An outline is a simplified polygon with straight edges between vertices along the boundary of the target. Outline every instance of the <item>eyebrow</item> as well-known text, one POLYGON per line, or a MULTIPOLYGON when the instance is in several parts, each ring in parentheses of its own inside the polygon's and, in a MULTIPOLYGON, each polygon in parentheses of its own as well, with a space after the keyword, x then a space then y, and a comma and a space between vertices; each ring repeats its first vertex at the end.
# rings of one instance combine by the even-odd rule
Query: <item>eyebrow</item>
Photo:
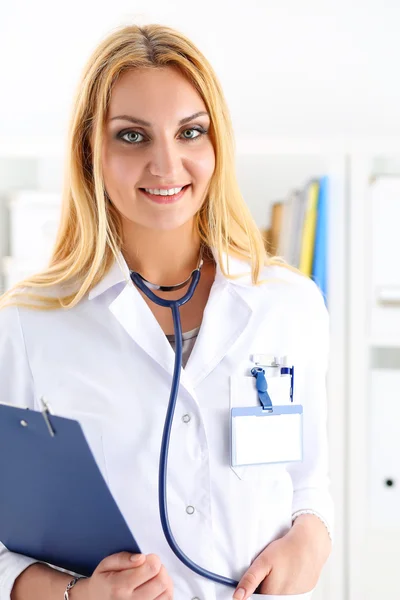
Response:
MULTIPOLYGON (((117 120, 117 119, 121 120, 125 120, 130 122, 144 126, 151 127, 151 123, 135 117, 127 115, 121 115, 110 118, 110 121, 117 120)), ((208 116, 209 118, 209 113, 205 111, 200 111, 188 117, 181 119, 178 124, 180 126, 185 124, 200 116, 208 116)))

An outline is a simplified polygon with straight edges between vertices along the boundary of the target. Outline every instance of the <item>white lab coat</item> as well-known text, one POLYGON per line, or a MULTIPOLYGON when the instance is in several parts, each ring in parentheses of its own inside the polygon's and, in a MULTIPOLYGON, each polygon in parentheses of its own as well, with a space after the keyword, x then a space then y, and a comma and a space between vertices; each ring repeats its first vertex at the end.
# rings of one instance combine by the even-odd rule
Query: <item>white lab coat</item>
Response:
MULTIPOLYGON (((182 376, 171 437, 168 477, 169 518, 173 533, 183 552, 199 565, 218 574, 239 580, 252 561, 269 543, 289 531, 294 513, 303 509, 316 510, 332 528, 332 508, 327 471, 326 400, 325 381, 328 351, 328 319, 322 296, 312 281, 280 266, 266 267, 262 276, 270 281, 259 287, 251 286, 248 265, 230 258, 230 273, 246 273, 237 281, 226 280, 218 268, 197 341, 182 376), (234 469, 230 466, 230 387, 233 375, 248 371, 253 353, 288 355, 295 366, 295 402, 304 406, 304 461, 300 463, 243 467, 234 469)), ((125 263, 123 272, 116 262, 104 278, 75 309, 40 312, 26 309, 6 308, 0 312, 0 388, 3 401, 40 410, 39 398, 45 396, 54 414, 80 420, 99 467, 143 552, 159 554, 174 582, 176 600, 229 600, 234 589, 210 582, 187 569, 175 556, 165 540, 159 519, 157 488, 159 450, 173 371, 174 352, 152 313, 132 283, 125 263)), ((11 553, 0 546, 0 600, 8 600, 14 580, 34 560, 11 553)))

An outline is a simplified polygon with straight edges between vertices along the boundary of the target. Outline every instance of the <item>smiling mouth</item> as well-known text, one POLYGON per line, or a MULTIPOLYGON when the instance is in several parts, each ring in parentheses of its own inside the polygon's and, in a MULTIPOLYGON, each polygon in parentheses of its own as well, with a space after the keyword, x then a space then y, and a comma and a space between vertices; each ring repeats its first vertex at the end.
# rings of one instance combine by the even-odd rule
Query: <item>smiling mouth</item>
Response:
POLYGON ((169 195, 169 194, 162 195, 160 194, 152 194, 148 192, 143 188, 139 188, 140 192, 152 201, 158 204, 169 204, 180 200, 186 191, 192 184, 187 185, 182 187, 182 189, 176 194, 169 195))

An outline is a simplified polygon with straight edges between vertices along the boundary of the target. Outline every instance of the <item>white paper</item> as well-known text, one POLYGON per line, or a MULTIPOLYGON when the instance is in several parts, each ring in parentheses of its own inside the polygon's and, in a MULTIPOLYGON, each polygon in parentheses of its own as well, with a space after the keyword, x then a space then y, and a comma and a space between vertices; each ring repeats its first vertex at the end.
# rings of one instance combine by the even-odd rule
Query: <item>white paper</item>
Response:
POLYGON ((232 418, 232 433, 235 444, 233 455, 235 466, 244 465, 298 461, 302 459, 302 414, 291 414, 260 416, 238 416, 232 418))

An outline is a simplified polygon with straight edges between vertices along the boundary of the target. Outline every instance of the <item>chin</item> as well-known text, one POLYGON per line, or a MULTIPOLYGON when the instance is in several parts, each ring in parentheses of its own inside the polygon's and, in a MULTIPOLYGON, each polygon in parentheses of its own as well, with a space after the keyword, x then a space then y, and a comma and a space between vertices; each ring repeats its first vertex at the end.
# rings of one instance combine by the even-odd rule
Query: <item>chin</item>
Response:
POLYGON ((148 229, 166 232, 175 230, 179 229, 189 222, 193 222, 194 216, 192 216, 185 220, 179 219, 155 219, 151 222, 146 225, 148 229))
POLYGON ((155 210, 150 212, 153 214, 147 214, 145 219, 140 223, 144 226, 149 229, 167 232, 170 231, 177 230, 193 222, 198 211, 197 207, 194 209, 185 211, 184 209, 189 207, 177 206, 175 210, 170 210, 171 207, 167 207, 167 210, 155 210))

